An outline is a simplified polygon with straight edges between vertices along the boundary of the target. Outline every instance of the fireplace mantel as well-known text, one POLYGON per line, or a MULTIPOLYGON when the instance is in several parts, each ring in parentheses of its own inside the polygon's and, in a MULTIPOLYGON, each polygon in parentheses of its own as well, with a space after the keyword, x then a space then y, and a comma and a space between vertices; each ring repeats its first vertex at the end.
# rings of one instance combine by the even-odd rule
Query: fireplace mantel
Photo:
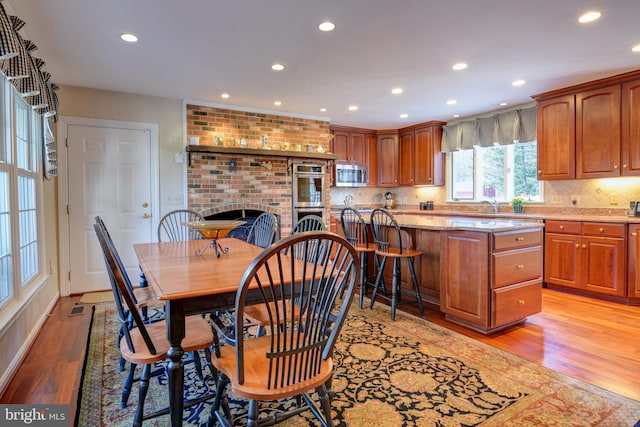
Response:
POLYGON ((197 152, 202 153, 238 154, 272 157, 299 158, 325 160, 336 160, 338 156, 332 153, 324 153, 300 151, 282 150, 257 149, 253 148, 227 147, 201 145, 186 145, 186 151, 188 154, 188 164, 191 165, 191 153, 197 152))

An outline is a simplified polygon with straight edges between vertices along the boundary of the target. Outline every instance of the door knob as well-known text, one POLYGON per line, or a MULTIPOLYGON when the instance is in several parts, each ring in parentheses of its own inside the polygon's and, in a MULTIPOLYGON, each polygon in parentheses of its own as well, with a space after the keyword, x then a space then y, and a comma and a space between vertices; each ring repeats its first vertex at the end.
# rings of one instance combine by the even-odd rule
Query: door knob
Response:
POLYGON ((145 208, 149 207, 149 204, 146 202, 145 201, 142 205, 143 208, 145 208))
POLYGON ((145 213, 141 216, 146 219, 147 219, 151 217, 151 214, 147 213, 145 213))

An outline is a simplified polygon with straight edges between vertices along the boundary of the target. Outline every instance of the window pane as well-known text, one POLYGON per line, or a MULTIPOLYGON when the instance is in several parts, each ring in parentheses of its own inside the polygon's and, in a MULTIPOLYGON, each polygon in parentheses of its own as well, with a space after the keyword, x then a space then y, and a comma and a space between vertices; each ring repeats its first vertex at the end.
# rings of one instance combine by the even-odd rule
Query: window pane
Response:
POLYGON ((452 153, 452 199, 457 200, 472 200, 474 197, 474 150, 464 150, 462 151, 457 151, 452 153))
POLYGON ((31 133, 30 119, 33 113, 28 105, 18 97, 16 97, 16 134, 17 156, 17 164, 18 168, 29 171, 35 171, 35 147, 36 149, 35 140, 31 133))
POLYGON ((20 255, 21 273, 21 283, 24 284, 38 272, 38 252, 37 229, 37 219, 35 189, 35 178, 28 176, 18 176, 19 207, 20 255))
POLYGON ((11 232, 9 212, 9 174, 5 171, 0 170, 0 304, 7 300, 12 294, 12 273, 11 241, 11 232))
POLYGON ((513 196, 524 196, 526 200, 533 201, 541 201, 540 183, 537 178, 537 146, 536 142, 527 142, 514 145, 514 187, 513 196))
POLYGON ((506 200, 505 183, 505 146, 491 146, 493 147, 477 148, 479 179, 479 184, 481 188, 481 195, 485 197, 494 198, 501 200, 506 200))

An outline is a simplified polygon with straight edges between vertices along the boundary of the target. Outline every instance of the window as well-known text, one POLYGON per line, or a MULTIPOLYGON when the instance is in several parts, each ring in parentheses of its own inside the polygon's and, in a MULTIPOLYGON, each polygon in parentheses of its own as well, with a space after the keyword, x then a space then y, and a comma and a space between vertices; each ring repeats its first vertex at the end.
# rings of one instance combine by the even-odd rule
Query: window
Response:
POLYGON ((488 147, 477 147, 472 149, 450 152, 451 162, 451 182, 449 195, 452 200, 461 201, 479 201, 494 198, 505 203, 515 196, 523 196, 527 201, 542 202, 542 184, 537 179, 537 145, 534 141, 507 145, 496 145, 488 147))
POLYGON ((0 116, 4 131, 0 135, 0 308, 4 308, 10 301, 21 300, 23 290, 41 276, 42 270, 41 253, 43 249, 42 238, 40 234, 42 217, 40 210, 42 188, 41 153, 42 142, 41 119, 23 99, 19 96, 5 78, 1 76, 0 87, 0 116))

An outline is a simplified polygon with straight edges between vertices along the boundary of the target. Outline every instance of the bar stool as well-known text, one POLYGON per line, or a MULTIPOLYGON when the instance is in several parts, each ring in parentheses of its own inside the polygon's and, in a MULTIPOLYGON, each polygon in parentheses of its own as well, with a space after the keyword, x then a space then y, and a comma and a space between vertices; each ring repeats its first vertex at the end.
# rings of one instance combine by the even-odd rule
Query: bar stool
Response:
POLYGON ((363 305, 363 299, 364 295, 368 295, 368 287, 375 288, 375 283, 368 281, 368 262, 369 254, 375 253, 375 245, 369 242, 368 228, 366 223, 360 213, 352 208, 348 207, 341 210, 341 224, 346 239, 356 250, 360 259, 359 307, 362 309, 363 305))
POLYGON ((400 229, 393 215, 385 209, 373 209, 370 222, 376 247, 375 254, 380 260, 376 281, 370 307, 373 308, 377 296, 391 302, 391 312, 392 320, 395 320, 396 305, 412 302, 414 301, 400 302, 401 294, 414 297, 419 307, 420 315, 425 316, 414 266, 414 258, 421 256, 422 252, 405 246, 400 229), (413 294, 401 288, 401 263, 403 259, 407 261, 414 292, 413 294), (393 258, 393 268, 391 290, 391 298, 385 293, 383 280, 384 270, 388 258, 393 258), (382 287, 384 295, 378 295, 378 291, 382 287))

